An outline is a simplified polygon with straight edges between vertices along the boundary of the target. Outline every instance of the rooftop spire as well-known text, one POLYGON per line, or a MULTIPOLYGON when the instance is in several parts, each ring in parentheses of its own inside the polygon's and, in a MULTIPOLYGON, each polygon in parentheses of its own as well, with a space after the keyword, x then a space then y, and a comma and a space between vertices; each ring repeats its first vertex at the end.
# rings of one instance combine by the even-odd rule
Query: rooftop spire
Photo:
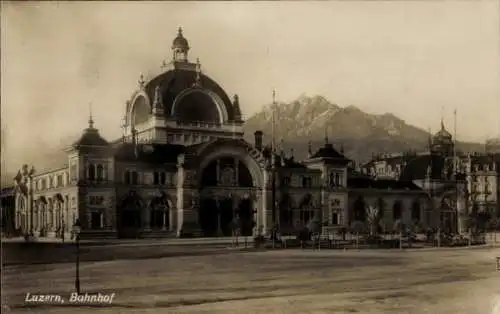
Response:
POLYGON ((445 130, 444 121, 444 106, 442 107, 441 118, 441 130, 445 130))
POLYGON ((92 104, 93 103, 89 102, 89 119, 88 121, 89 129, 93 129, 94 127, 94 123, 92 115, 92 104))
POLYGON ((276 96, 276 92, 273 88, 272 95, 272 143, 272 151, 274 154, 275 150, 275 114, 276 96))

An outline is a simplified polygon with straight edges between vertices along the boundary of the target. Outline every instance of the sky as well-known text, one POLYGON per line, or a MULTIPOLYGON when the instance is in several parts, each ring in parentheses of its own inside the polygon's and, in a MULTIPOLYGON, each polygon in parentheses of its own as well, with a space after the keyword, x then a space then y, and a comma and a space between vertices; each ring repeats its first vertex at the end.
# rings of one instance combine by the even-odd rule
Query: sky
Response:
POLYGON ((57 146, 59 139, 79 133, 87 126, 90 102, 96 126, 106 138, 112 139, 121 135, 120 123, 125 111, 125 102, 136 88, 140 73, 157 73, 163 60, 170 60, 170 48, 178 27, 182 27, 191 47, 190 60, 199 58, 204 72, 218 82, 230 96, 238 93, 243 113, 247 117, 272 101, 272 89, 276 89, 277 101, 290 101, 303 94, 324 96, 329 100, 340 105, 354 105, 369 113, 382 114, 389 111, 409 123, 425 129, 438 130, 442 114, 449 129, 453 128, 453 110, 457 109, 457 136, 459 140, 480 141, 500 135, 500 0, 477 1, 410 1, 198 2, 2 2, 1 40, 1 96, 2 152, 9 156, 20 156, 24 148, 34 142, 57 146))

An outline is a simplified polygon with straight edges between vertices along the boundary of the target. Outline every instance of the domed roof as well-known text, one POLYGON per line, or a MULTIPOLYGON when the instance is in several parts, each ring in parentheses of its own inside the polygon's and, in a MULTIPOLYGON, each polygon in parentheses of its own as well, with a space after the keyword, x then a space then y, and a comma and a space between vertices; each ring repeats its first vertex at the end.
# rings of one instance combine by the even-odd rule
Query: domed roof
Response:
POLYGON ((183 36, 182 29, 183 28, 179 27, 177 36, 173 41, 172 45, 172 49, 178 48, 183 50, 187 50, 189 49, 189 45, 187 39, 183 36))
POLYGON ((93 121, 91 117, 89 120, 89 128, 85 129, 80 139, 73 143, 73 147, 86 146, 106 146, 110 144, 99 134, 99 133, 97 129, 93 127, 93 121))
POLYGON ((185 69, 173 69, 165 72, 155 77, 147 82, 143 88, 151 101, 155 98, 155 91, 158 86, 161 94, 160 98, 163 106, 164 114, 168 117, 172 117, 173 113, 172 110, 174 102, 181 93, 189 89, 193 89, 193 84, 198 83, 196 88, 203 92, 204 91, 208 91, 217 95, 223 103, 228 115, 227 117, 229 121, 234 120, 234 108, 231 101, 223 89, 213 80, 202 73, 185 69), (197 75, 199 75, 199 80, 197 83, 197 75))
POLYGON ((437 143, 444 142, 451 142, 452 138, 452 136, 445 128, 444 123, 441 119, 441 129, 434 135, 433 140, 434 143, 439 142, 437 143))

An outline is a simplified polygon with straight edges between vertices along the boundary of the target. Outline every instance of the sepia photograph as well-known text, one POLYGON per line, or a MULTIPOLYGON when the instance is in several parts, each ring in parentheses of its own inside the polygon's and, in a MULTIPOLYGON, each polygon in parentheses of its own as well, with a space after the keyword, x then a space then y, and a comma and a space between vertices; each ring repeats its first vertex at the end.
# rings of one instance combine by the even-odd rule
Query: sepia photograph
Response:
POLYGON ((407 0, 324 1, 1 1, 1 81, 1 300, 2 313, 221 313, 500 314, 500 0, 413 1, 407 0))

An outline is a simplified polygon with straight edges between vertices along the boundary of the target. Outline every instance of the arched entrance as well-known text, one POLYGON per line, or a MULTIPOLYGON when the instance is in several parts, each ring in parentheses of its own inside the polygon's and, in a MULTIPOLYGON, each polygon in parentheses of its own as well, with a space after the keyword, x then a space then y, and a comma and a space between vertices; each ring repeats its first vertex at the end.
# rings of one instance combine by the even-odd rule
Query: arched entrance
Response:
POLYGON ((253 227, 253 201, 248 196, 255 185, 255 181, 252 173, 246 163, 248 162, 238 156, 231 156, 223 155, 210 160, 202 170, 200 177, 200 192, 201 198, 198 218, 202 236, 208 237, 215 236, 232 236, 234 223, 238 214, 242 227, 241 232, 251 235, 253 227))
POLYGON ((118 232, 119 237, 124 238, 135 238, 139 236, 142 224, 141 213, 144 207, 143 201, 139 195, 134 191, 130 191, 122 200, 119 205, 117 212, 118 232))

